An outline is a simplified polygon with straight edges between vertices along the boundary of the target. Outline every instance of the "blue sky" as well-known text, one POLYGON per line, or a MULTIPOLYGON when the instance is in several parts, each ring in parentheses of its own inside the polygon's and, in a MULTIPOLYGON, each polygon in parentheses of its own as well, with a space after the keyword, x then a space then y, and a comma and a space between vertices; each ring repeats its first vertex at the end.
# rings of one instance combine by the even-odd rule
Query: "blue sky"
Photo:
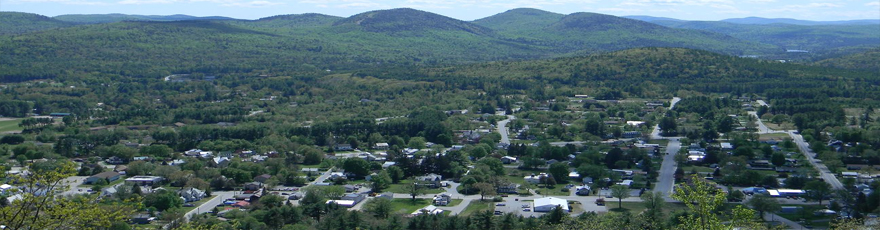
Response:
POLYGON ((510 9, 525 7, 566 14, 577 12, 591 12, 622 16, 629 15, 644 15, 693 20, 715 20, 753 16, 773 18, 790 18, 827 21, 836 20, 869 19, 880 19, 880 0, 620 0, 614 1, 592 0, 0 0, 0 11, 14 11, 35 13, 50 16, 66 14, 98 14, 113 13, 159 15, 184 14, 199 16, 225 16, 246 19, 252 19, 283 14, 318 13, 345 17, 366 11, 406 7, 432 12, 463 20, 473 20, 493 15, 510 9))

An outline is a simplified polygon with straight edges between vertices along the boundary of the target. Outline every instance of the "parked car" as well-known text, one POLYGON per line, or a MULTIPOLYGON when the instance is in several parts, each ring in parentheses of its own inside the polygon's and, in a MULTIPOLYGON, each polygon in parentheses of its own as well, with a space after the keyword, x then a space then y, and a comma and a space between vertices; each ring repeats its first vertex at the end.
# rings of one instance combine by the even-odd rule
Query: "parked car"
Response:
POLYGON ((192 203, 187 203, 182 206, 184 207, 194 207, 196 206, 192 203))
POLYGON ((525 212, 528 212, 532 211, 528 208, 526 208, 522 210, 525 212))
POLYGON ((500 203, 496 204, 496 206, 506 206, 506 204, 504 203, 500 203))

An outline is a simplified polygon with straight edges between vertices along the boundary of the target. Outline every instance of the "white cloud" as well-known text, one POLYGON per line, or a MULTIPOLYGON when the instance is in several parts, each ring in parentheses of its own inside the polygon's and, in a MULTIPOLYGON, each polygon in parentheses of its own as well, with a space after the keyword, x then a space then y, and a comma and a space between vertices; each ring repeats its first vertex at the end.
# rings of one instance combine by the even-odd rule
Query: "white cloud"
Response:
POLYGON ((177 2, 176 0, 123 0, 116 3, 127 5, 131 5, 150 4, 167 4, 177 2))
POLYGON ((876 1, 872 2, 870 2, 863 5, 867 6, 880 6, 880 2, 876 1))
POLYGON ((281 5, 285 3, 257 0, 259 1, 241 2, 235 2, 223 4, 223 6, 238 7, 265 7, 270 6, 281 5))

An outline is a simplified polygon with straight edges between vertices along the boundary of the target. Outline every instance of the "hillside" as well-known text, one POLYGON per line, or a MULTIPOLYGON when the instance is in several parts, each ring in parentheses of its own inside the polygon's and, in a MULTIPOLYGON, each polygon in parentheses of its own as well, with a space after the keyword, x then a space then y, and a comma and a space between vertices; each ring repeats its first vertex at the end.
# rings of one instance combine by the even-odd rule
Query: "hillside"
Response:
POLYGON ((753 25, 706 21, 654 21, 653 23, 673 28, 700 30, 724 34, 737 38, 754 42, 776 45, 784 49, 790 49, 807 50, 811 52, 821 52, 846 47, 875 47, 880 45, 880 30, 877 25, 819 25, 813 26, 781 24, 753 25))
POLYGON ((505 32, 509 35, 516 35, 521 32, 526 32, 535 28, 544 28, 561 19, 566 15, 541 10, 528 8, 520 8, 516 9, 512 9, 502 13, 473 21, 474 24, 484 26, 499 31, 505 32))
POLYGON ((856 69, 872 71, 880 73, 880 48, 877 48, 864 52, 847 55, 842 57, 826 59, 818 62, 816 64, 821 66, 841 68, 848 69, 856 69))
POLYGON ((41 15, 29 13, 11 12, 0 12, 0 35, 17 34, 60 28, 68 27, 72 26, 72 24, 41 15))
POLYGON ((880 19, 853 20, 833 21, 816 21, 802 20, 787 18, 772 18, 750 17, 744 18, 734 18, 721 20, 721 22, 724 22, 740 24, 754 24, 758 25, 775 24, 809 25, 880 25, 880 19))
MULTIPOLYGON (((524 26, 516 32, 551 46, 560 47, 570 52, 587 53, 602 52, 620 50, 637 47, 677 47, 701 49, 730 54, 746 54, 775 52, 775 47, 736 39, 725 35, 714 33, 690 30, 673 29, 646 22, 607 15, 591 13, 574 13, 563 17, 557 21, 542 27, 530 27, 524 26)), ((503 31, 501 27, 490 26, 503 31)))
POLYGON ((62 21, 80 24, 93 24, 108 23, 126 21, 172 21, 195 20, 234 20, 233 18, 217 16, 200 17, 187 15, 139 15, 117 14, 70 14, 68 15, 60 15, 52 18, 62 21))
POLYGON ((451 31, 464 31, 479 35, 490 35, 494 32, 487 28, 463 21, 432 13, 423 11, 406 8, 383 10, 372 11, 359 14, 337 21, 333 26, 342 27, 354 27, 369 32, 388 33, 411 32, 416 32, 432 30, 451 31))
POLYGON ((651 97, 660 92, 679 92, 694 91, 704 93, 736 93, 740 92, 763 93, 770 91, 785 89, 819 92, 846 97, 866 97, 880 99, 876 93, 880 84, 880 73, 867 71, 852 71, 830 68, 824 68, 729 56, 706 51, 677 48, 638 48, 597 55, 529 61, 487 63, 445 68, 426 69, 423 74, 409 74, 407 79, 428 81, 446 79, 457 79, 462 86, 473 85, 493 86, 492 90, 527 90, 533 94, 553 99, 554 94, 546 95, 551 90, 543 87, 551 85, 560 96, 568 96, 582 92, 565 91, 573 87, 601 88, 600 92, 612 91, 627 92, 634 97, 651 97), (848 90, 835 90, 845 86, 848 90))

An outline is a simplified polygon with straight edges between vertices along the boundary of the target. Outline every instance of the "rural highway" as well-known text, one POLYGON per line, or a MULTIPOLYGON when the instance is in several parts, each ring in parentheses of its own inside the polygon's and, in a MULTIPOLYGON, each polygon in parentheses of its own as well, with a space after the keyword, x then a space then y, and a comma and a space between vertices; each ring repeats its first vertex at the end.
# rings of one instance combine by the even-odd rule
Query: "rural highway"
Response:
POLYGON ((801 135, 792 130, 787 132, 789 135, 797 145, 799 149, 820 174, 821 178, 830 185, 836 190, 844 189, 844 187, 840 181, 836 177, 824 164, 817 162, 814 157, 815 153, 811 150, 801 135))

